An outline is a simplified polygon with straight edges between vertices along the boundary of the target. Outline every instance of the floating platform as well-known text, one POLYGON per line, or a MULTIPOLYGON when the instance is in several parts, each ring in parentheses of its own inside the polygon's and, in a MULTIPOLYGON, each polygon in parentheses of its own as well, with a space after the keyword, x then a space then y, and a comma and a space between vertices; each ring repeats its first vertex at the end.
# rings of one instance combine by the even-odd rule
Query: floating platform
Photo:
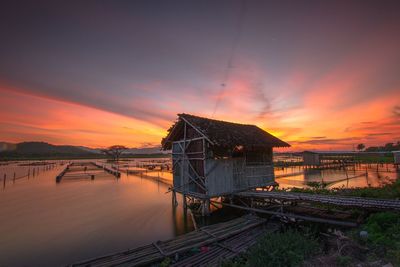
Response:
POLYGON ((111 167, 109 167, 105 165, 101 165, 95 162, 92 162, 92 164, 99 168, 101 168, 105 171, 109 173, 118 178, 120 178, 121 174, 122 173, 118 170, 111 167))
POLYGON ((234 194, 239 197, 251 198, 274 199, 286 201, 299 202, 313 202, 318 203, 329 204, 337 206, 353 208, 360 208, 372 210, 393 210, 400 211, 400 200, 386 199, 380 199, 357 197, 352 197, 333 195, 312 194, 308 193, 285 192, 263 191, 247 191, 234 194))
POLYGON ((206 226, 194 231, 166 241, 159 241, 148 245, 101 257, 84 261, 69 266, 73 267, 84 266, 139 266, 148 265, 163 261, 167 256, 174 260, 173 266, 188 266, 189 261, 191 266, 198 266, 202 265, 209 266, 215 266, 224 258, 229 257, 233 257, 256 242, 257 237, 266 230, 265 226, 266 220, 252 215, 248 215, 227 222, 206 226), (197 253, 193 253, 193 249, 204 249, 197 253))
POLYGON ((120 173, 116 171, 105 168, 101 166, 94 162, 75 162, 67 164, 65 168, 56 176, 56 182, 58 183, 64 180, 76 180, 89 179, 93 180, 99 178, 120 178, 120 173))

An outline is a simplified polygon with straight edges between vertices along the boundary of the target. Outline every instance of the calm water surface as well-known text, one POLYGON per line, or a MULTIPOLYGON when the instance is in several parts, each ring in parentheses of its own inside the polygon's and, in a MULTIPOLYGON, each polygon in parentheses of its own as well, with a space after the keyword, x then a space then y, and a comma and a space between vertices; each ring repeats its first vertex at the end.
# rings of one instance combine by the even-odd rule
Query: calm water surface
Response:
MULTIPOLYGON (((168 189, 167 185, 152 180, 124 174, 120 179, 109 178, 90 180, 63 181, 57 184, 54 178, 62 168, 59 166, 54 169, 45 171, 41 169, 36 177, 18 179, 14 184, 10 179, 0 193, 0 266, 59 266, 85 259, 126 249, 160 240, 168 239, 193 229, 190 219, 184 219, 182 209, 172 209, 171 204, 171 195, 166 193, 168 189)), ((11 178, 15 169, 18 177, 27 173, 27 167, 0 166, 0 178, 5 173, 11 178)))

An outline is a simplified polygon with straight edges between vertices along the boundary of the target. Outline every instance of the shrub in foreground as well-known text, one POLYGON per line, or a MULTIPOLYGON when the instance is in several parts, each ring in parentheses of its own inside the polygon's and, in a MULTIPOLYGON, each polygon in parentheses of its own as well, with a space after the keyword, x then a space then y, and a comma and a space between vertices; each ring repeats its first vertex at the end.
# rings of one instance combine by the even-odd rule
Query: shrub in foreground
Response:
POLYGON ((373 214, 368 217, 367 222, 364 226, 364 230, 368 231, 368 242, 369 246, 373 249, 378 256, 383 256, 397 266, 400 266, 400 214, 391 212, 382 212, 373 214))
POLYGON ((250 251, 247 257, 249 266, 266 266, 281 267, 301 266, 304 261, 305 260, 319 251, 319 242, 313 237, 311 235, 302 233, 295 230, 289 230, 283 233, 270 233, 261 238, 257 244, 250 251))

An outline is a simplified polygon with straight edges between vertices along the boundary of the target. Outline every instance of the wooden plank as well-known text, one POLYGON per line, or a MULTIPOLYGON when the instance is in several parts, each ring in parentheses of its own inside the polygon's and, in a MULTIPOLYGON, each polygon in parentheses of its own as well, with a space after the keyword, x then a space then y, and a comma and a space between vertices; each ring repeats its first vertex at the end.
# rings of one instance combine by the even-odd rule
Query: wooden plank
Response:
POLYGON ((384 199, 365 198, 359 197, 351 197, 331 195, 311 194, 307 193, 285 192, 263 191, 245 191, 236 194, 237 196, 242 197, 247 197, 276 199, 280 199, 290 201, 296 201, 315 202, 340 206, 351 207, 367 208, 374 209, 380 209, 384 210, 389 209, 400 210, 400 200, 384 199))
POLYGON ((185 252, 195 247, 199 247, 209 245, 246 232, 266 222, 266 220, 255 216, 245 216, 227 222, 203 227, 202 230, 190 232, 190 233, 165 241, 161 241, 138 248, 116 253, 101 257, 83 261, 69 266, 130 266, 147 265, 162 260, 166 256, 173 256, 177 253, 185 252), (215 237, 210 237, 210 235, 215 237))
POLYGON ((280 212, 255 208, 246 207, 233 204, 230 204, 222 202, 217 202, 213 201, 214 203, 226 206, 240 209, 259 213, 263 213, 273 215, 292 218, 297 219, 308 221, 316 222, 320 223, 324 223, 349 227, 355 227, 359 224, 352 222, 340 221, 336 220, 319 218, 315 217, 293 214, 280 212))

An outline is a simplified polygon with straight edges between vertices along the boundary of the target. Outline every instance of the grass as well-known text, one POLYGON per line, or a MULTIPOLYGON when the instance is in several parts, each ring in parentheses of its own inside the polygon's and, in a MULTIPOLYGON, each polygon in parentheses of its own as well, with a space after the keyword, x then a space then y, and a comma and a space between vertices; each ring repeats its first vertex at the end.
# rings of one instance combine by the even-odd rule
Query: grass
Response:
POLYGON ((394 161, 393 155, 390 153, 389 153, 382 156, 375 156, 369 155, 357 156, 356 155, 355 160, 361 163, 369 163, 373 164, 380 163, 393 163, 394 161))
POLYGON ((358 188, 349 189, 343 188, 325 189, 323 185, 312 185, 311 184, 312 188, 292 188, 290 192, 295 192, 317 194, 340 195, 346 196, 350 196, 372 198, 395 199, 400 199, 400 178, 392 183, 383 185, 385 186, 374 188, 376 187, 358 188))
POLYGON ((283 233, 274 233, 268 234, 262 238, 259 242, 250 252, 250 256, 248 262, 250 266, 272 266, 276 267, 285 266, 289 267, 292 266, 300 266, 305 260, 318 252, 319 248, 318 242, 312 235, 308 235, 295 230, 289 230, 283 233))
POLYGON ((268 233, 261 237, 257 244, 245 254, 234 260, 225 262, 221 265, 225 267, 253 266, 278 267, 288 267, 301 266, 305 260, 319 252, 319 243, 312 232, 302 232, 290 229, 282 233, 268 233))
POLYGON ((392 212, 383 212, 379 213, 376 213, 369 216, 366 223, 362 228, 363 230, 367 231, 368 237, 366 241, 359 238, 359 243, 365 243, 371 250, 373 254, 375 254, 376 258, 384 258, 389 261, 396 266, 400 266, 400 214, 392 212))

